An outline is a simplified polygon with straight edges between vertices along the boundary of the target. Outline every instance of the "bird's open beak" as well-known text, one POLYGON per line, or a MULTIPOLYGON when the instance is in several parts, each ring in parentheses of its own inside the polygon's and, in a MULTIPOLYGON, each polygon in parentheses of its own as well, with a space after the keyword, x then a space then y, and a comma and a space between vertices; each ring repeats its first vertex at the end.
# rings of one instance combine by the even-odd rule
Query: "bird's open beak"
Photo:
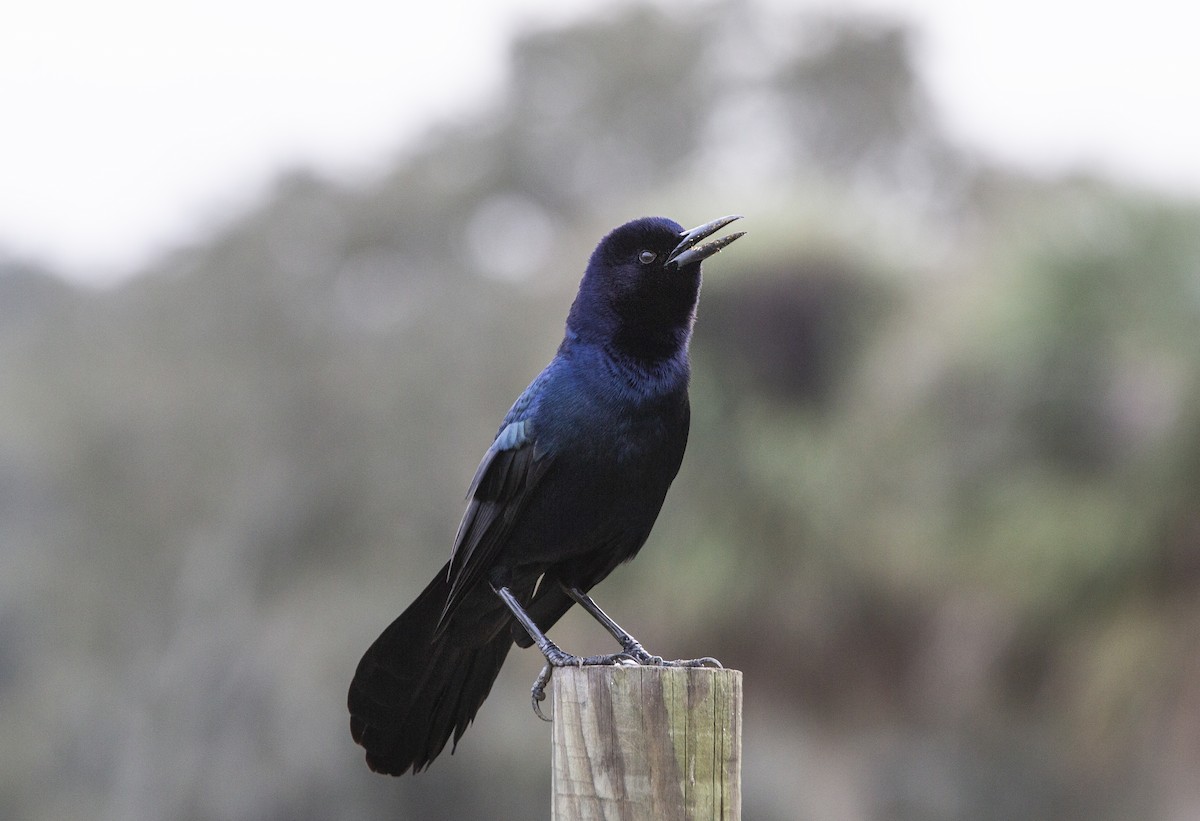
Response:
POLYGON ((703 245, 697 245, 703 240, 717 232, 727 225, 741 218, 741 215, 731 215, 714 220, 684 232, 679 243, 669 256, 664 264, 680 267, 699 262, 715 254, 745 234, 745 232, 736 232, 703 245))

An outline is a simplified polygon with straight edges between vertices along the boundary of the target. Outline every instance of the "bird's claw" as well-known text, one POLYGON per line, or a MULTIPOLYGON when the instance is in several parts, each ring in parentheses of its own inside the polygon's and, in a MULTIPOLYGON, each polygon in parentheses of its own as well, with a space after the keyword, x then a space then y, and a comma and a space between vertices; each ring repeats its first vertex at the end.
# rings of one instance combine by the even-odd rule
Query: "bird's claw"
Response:
POLYGON ((706 668, 723 669, 722 663, 714 657, 704 657, 693 659, 687 659, 665 660, 658 657, 652 657, 657 660, 649 663, 667 667, 706 668))
POLYGON ((677 660, 665 663, 669 666, 692 667, 701 667, 717 669, 723 669, 722 663, 714 657, 702 657, 697 659, 677 660))
POLYGON ((546 699, 545 689, 551 678, 554 667, 548 663, 543 668, 531 689, 531 699, 533 710, 540 719, 546 722, 552 722, 553 718, 548 718, 541 710, 541 703, 546 699))
MULTIPOLYGON (((581 661, 578 657, 564 651, 552 643, 547 642, 548 646, 543 649, 547 664, 546 668, 573 666, 577 664, 581 661)), ((547 673, 547 680, 550 678, 547 673)), ((543 673, 547 672, 544 668, 543 673)))
POLYGON ((662 657, 651 654, 639 643, 635 641, 624 647, 624 654, 636 661, 639 665, 648 666, 663 666, 666 662, 662 657))
POLYGON ((550 682, 555 668, 562 667, 609 666, 709 667, 723 668, 716 658, 706 657, 694 659, 667 660, 648 652, 636 641, 631 642, 618 653, 581 657, 565 652, 552 642, 546 641, 541 648, 546 658, 546 662, 531 688, 531 702, 534 713, 543 721, 552 722, 554 718, 545 716, 540 705, 546 700, 546 689, 550 682))
POLYGON ((712 657, 705 657, 694 659, 685 659, 667 660, 660 656, 650 654, 639 642, 633 641, 624 647, 625 654, 635 660, 638 664, 647 666, 682 667, 708 667, 720 669, 724 666, 716 659, 712 657))
POLYGON ((578 659, 577 666, 606 666, 625 665, 631 663, 636 664, 640 663, 637 658, 630 654, 625 652, 586 657, 578 659))
POLYGON ((545 715, 541 709, 541 704, 546 698, 546 689, 552 677, 554 669, 560 667, 609 666, 639 666, 643 663, 630 653, 624 652, 586 657, 580 657, 572 655, 555 647, 546 656, 547 660, 531 689, 531 702, 534 713, 543 721, 552 722, 553 718, 545 715))

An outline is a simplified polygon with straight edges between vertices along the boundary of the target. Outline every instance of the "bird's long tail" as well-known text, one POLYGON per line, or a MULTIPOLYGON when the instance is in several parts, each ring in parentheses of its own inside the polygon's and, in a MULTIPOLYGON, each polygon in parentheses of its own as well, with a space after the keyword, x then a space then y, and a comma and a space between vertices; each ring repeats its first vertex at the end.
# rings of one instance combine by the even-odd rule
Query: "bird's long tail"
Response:
POLYGON ((364 654, 349 689, 348 702, 353 740, 365 748, 368 767, 377 772, 399 776, 410 769, 415 773, 426 767, 442 750, 452 735, 455 745, 486 698, 511 647, 510 616, 487 585, 468 595, 450 625, 435 639, 435 631, 450 589, 445 567, 407 610, 388 626, 364 654))

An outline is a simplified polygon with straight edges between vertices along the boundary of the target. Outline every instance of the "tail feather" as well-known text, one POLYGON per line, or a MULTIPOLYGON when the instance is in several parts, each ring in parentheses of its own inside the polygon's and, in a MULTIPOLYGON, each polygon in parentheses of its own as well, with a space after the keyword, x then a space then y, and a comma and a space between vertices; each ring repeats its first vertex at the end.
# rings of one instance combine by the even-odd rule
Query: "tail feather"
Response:
POLYGON ((348 698, 352 739, 365 748, 368 767, 377 772, 395 775, 423 770, 443 749, 452 736, 456 745, 486 698, 512 645, 507 612, 489 590, 480 590, 479 612, 460 613, 460 617, 485 615, 482 620, 473 618, 470 631, 449 629, 433 639, 449 588, 443 569, 409 608, 390 624, 364 654, 350 687, 348 698))

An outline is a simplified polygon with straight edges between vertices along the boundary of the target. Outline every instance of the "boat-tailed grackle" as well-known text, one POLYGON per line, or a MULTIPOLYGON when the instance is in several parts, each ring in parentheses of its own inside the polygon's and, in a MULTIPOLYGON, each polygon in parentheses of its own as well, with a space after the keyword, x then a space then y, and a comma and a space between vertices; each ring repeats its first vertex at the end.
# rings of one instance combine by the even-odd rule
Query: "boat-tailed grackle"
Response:
POLYGON ((536 645, 548 661, 533 690, 535 710, 554 667, 572 664, 716 664, 710 659, 669 662, 650 654, 591 600, 588 592, 619 564, 632 558, 646 541, 683 457, 689 430, 689 346, 701 282, 701 262, 742 236, 742 232, 703 242, 739 217, 729 215, 687 231, 666 218, 644 218, 627 223, 605 236, 592 254, 567 319, 565 335, 554 358, 512 405, 469 486, 468 503, 448 562, 411 605, 372 643, 359 664, 348 695, 352 738, 365 748, 370 769, 393 775, 421 771, 440 753, 452 735, 456 744, 488 694, 512 645, 536 645), (565 653, 544 634, 576 602, 603 624, 622 646, 619 653, 582 658, 565 653))

